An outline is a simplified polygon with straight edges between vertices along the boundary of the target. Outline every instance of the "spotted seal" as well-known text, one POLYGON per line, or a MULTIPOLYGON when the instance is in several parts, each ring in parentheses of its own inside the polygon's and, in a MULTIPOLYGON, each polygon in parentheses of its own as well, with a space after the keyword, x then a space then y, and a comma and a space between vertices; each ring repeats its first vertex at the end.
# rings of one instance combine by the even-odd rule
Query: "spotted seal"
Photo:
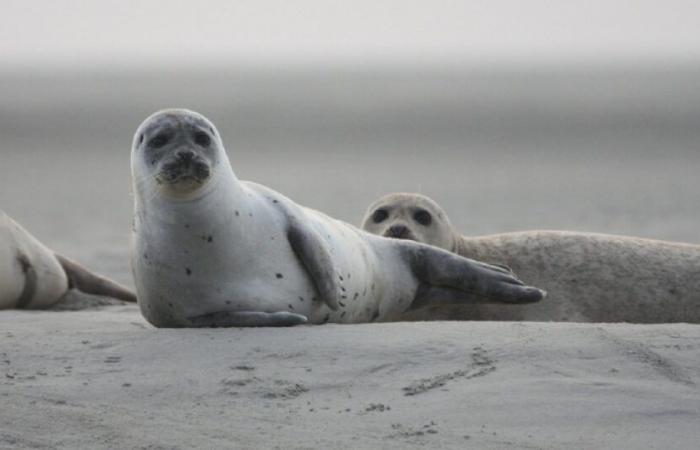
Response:
POLYGON ((264 326, 333 322, 351 323, 392 320, 410 308, 430 303, 436 297, 442 302, 465 302, 480 301, 515 303, 540 301, 544 294, 539 289, 523 285, 509 270, 464 258, 426 245, 377 237, 316 211, 298 205, 288 198, 262 185, 239 180, 233 171, 219 133, 213 124, 202 115, 188 110, 172 109, 158 112, 146 119, 135 132, 131 157, 132 177, 135 199, 132 265, 140 308, 145 318, 156 327, 264 326))

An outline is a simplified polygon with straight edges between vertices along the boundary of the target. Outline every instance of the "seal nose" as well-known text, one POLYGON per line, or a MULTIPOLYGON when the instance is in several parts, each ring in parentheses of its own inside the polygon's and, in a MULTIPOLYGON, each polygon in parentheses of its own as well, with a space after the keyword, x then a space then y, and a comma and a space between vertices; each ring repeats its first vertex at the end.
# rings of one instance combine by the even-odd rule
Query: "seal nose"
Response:
POLYGON ((402 238, 408 235, 410 231, 405 225, 392 225, 387 231, 388 236, 396 238, 402 238))
POLYGON ((179 162, 186 163, 190 162, 194 159, 195 155, 194 151, 188 150, 184 150, 176 153, 176 156, 179 162))

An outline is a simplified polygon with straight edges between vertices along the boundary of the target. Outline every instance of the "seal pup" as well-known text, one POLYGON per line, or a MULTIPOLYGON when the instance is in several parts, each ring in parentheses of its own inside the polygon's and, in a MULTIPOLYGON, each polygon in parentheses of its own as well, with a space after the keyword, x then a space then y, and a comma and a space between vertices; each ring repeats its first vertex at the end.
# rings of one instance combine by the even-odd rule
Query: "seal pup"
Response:
POLYGON ((316 211, 302 207, 280 194, 262 185, 237 180, 219 134, 211 122, 200 114, 188 110, 174 109, 156 112, 138 127, 133 140, 131 163, 135 206, 132 254, 132 266, 139 303, 143 316, 156 327, 280 326, 304 323, 388 321, 413 306, 428 303, 437 295, 442 301, 462 302, 481 301, 516 303, 540 301, 544 294, 537 288, 525 286, 510 271, 471 260, 425 245, 377 237, 316 211))
MULTIPOLYGON (((368 209, 362 222, 362 229, 377 235, 426 243, 466 257, 511 267, 525 283, 539 286, 548 292, 547 301, 536 304, 503 308, 496 305, 471 305, 449 310, 430 312, 444 319, 456 319, 606 322, 659 323, 668 322, 700 322, 700 246, 696 245, 612 235, 559 231, 530 231, 471 237, 464 236, 454 229, 445 211, 433 200, 423 195, 408 193, 394 193, 376 200, 368 209)), ((427 313, 415 312, 411 318, 420 319, 427 313)))
POLYGON ((79 264, 50 250, 6 214, 0 210, 0 309, 18 308, 39 309, 50 307, 59 301, 72 288, 85 293, 110 297, 131 302, 136 302, 135 294, 127 288, 91 272, 79 264))

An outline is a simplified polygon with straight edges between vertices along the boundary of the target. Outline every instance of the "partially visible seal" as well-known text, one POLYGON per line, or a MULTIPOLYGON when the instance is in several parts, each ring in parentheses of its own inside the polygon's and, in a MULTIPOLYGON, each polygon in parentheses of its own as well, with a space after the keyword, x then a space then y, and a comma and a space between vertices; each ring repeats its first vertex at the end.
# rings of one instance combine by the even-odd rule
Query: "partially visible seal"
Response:
MULTIPOLYGON (((676 322, 700 322, 700 246, 696 245, 601 234, 554 231, 531 231, 472 237, 463 236, 453 228, 445 211, 433 200, 423 195, 397 192, 380 198, 369 207, 362 222, 362 229, 378 235, 426 243, 466 257, 511 267, 526 283, 541 287, 549 293, 547 301, 536 304, 505 308, 495 305, 477 305, 433 312, 442 318, 463 319, 651 323, 676 322)), ((422 318, 421 312, 413 318, 422 318)))
POLYGON ((508 270, 474 261, 426 245, 377 237, 313 210, 302 207, 275 191, 254 183, 239 181, 231 167, 219 133, 211 122, 200 114, 186 110, 164 110, 146 119, 135 133, 131 158, 135 202, 132 265, 141 312, 150 323, 159 327, 280 326, 306 323, 388 321, 416 305, 430 304, 434 297, 449 303, 481 301, 515 303, 540 301, 543 291, 524 285, 508 270))
POLYGON ((109 297, 131 302, 136 302, 135 294, 127 288, 94 273, 75 262, 50 250, 4 213, 0 210, 0 309, 16 308, 39 309, 50 307, 62 299, 68 290, 72 288, 85 293, 109 297))

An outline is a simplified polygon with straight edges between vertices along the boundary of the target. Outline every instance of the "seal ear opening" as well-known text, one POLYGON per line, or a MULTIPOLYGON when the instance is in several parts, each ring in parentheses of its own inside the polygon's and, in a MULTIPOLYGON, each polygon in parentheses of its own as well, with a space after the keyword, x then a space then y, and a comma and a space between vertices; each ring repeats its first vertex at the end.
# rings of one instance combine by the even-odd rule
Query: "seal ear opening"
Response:
POLYGON ((90 271, 78 263, 58 254, 54 254, 63 268, 68 278, 69 288, 73 288, 88 294, 111 297, 128 302, 137 303, 136 295, 129 289, 113 281, 107 279, 90 271))

